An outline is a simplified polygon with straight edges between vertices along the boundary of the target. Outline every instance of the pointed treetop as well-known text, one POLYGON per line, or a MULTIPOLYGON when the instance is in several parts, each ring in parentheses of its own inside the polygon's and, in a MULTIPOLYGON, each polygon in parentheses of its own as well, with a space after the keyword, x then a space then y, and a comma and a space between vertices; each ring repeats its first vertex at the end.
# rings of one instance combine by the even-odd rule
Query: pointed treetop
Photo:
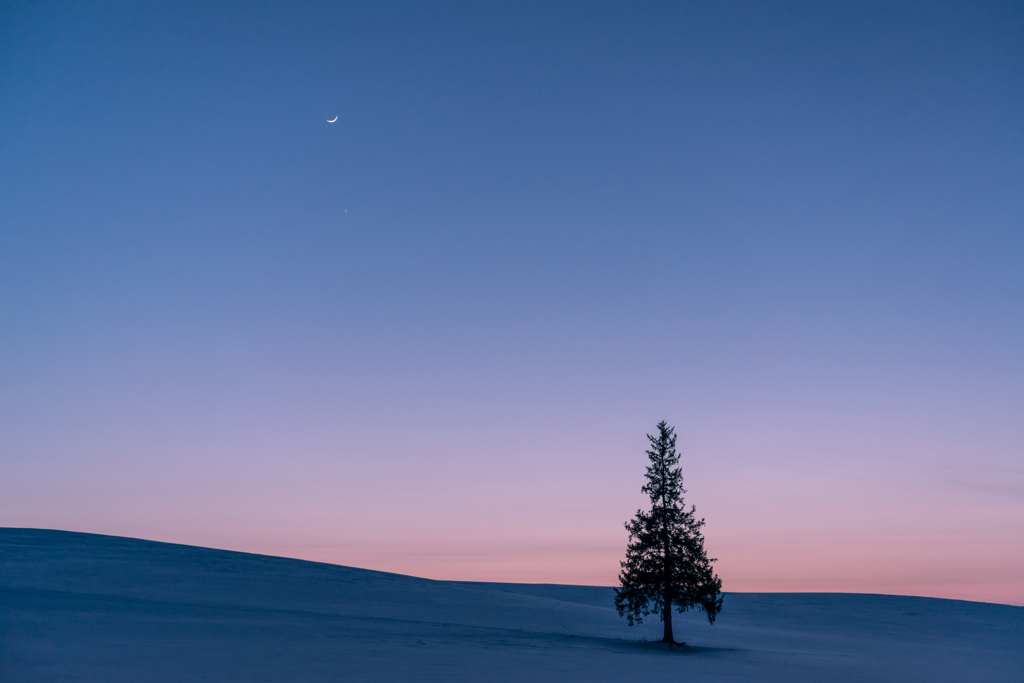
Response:
POLYGON ((683 493, 681 470, 678 466, 679 456, 676 450, 676 436, 673 429, 664 420, 657 424, 658 436, 646 435, 650 442, 650 449, 646 451, 651 462, 646 471, 647 483, 642 487, 642 491, 651 497, 652 504, 659 506, 669 505, 673 501, 680 500, 683 493))

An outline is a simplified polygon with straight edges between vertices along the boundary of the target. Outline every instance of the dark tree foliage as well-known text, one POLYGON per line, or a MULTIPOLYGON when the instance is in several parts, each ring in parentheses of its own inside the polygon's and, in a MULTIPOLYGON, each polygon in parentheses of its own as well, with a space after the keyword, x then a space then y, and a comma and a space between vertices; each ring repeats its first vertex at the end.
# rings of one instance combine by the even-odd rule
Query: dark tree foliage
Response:
POLYGON ((663 421, 657 425, 658 437, 647 435, 652 447, 645 452, 651 460, 646 472, 647 483, 641 490, 650 496, 651 508, 648 512, 638 510, 634 519, 626 523, 629 541, 619 577, 621 587, 616 589, 615 603, 620 615, 625 616, 631 626, 642 621, 643 617, 653 613, 659 614, 664 624, 663 642, 674 643, 672 628, 672 606, 681 613, 693 608, 702 609, 711 624, 722 607, 721 579, 714 573, 712 563, 716 561, 706 556, 701 529, 705 522, 695 517, 695 507, 685 508, 682 475, 679 467, 674 430, 663 421))

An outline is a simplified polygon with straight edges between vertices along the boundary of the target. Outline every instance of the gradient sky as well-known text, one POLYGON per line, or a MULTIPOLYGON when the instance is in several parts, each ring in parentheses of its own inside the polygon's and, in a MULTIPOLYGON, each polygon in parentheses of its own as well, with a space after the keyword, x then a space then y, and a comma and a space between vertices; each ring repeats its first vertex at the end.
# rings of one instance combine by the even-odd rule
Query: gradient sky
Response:
POLYGON ((200 4, 4 3, 0 13, 0 525, 73 529, 292 556, 440 578, 613 584, 626 544, 623 522, 642 504, 645 434, 662 418, 676 425, 689 501, 696 504, 726 591, 847 591, 913 594, 1024 604, 1024 7, 1019 3, 598 4, 507 3, 200 4))

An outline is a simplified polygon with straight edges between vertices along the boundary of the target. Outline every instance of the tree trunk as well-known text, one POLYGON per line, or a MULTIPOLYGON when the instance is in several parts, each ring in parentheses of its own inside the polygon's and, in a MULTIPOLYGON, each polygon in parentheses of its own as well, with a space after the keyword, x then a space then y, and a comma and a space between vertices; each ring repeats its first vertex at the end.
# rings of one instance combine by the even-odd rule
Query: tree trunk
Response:
POLYGON ((672 597, 671 574, 669 565, 670 557, 667 532, 663 532, 664 544, 663 552, 664 553, 662 597, 663 607, 662 618, 664 626, 664 633, 662 642, 674 644, 672 625, 672 597))
MULTIPOLYGON (((672 625, 672 601, 671 570, 670 566, 671 558, 667 522, 663 517, 662 522, 663 562, 663 580, 662 593, 663 611, 662 618, 664 626, 663 642, 674 644, 672 625)), ((668 508, 665 492, 661 495, 663 508, 668 508)))

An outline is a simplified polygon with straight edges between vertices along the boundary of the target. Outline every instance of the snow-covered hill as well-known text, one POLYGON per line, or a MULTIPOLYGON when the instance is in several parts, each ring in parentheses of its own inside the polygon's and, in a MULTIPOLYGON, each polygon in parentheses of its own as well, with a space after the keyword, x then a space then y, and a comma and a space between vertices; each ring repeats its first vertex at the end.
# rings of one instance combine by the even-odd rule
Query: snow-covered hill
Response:
POLYGON ((846 594, 727 594, 722 615, 713 627, 693 614, 678 619, 675 635, 694 647, 687 652, 669 652, 653 642, 661 635, 658 619, 632 629, 614 612, 611 587, 444 582, 319 563, 114 537, 46 530, 0 529, 0 681, 399 681, 422 680, 471 681, 673 681, 1024 681, 1024 608, 928 598, 846 594))

